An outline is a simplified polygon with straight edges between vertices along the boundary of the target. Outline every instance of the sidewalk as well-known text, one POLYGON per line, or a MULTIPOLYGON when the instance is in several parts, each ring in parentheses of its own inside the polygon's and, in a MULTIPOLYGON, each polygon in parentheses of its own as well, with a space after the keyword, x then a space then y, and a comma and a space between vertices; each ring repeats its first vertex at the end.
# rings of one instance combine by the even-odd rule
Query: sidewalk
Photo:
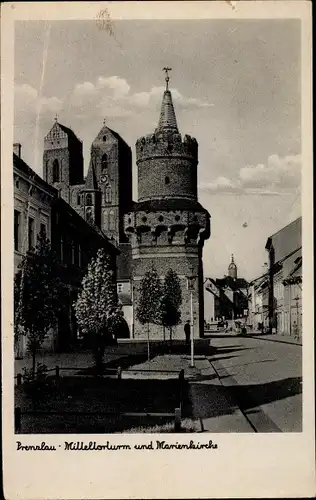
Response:
POLYGON ((285 335, 277 334, 265 334, 253 332, 254 333, 248 333, 241 336, 246 337, 250 337, 255 338, 261 340, 265 340, 277 342, 281 342, 295 345, 302 346, 302 339, 297 340, 293 337, 289 335, 283 334, 285 335))
POLYGON ((200 370, 201 380, 190 382, 190 393, 192 404, 193 416, 201 420, 202 432, 233 432, 237 433, 244 432, 244 433, 255 432, 241 411, 232 400, 230 395, 219 379, 217 374, 209 361, 206 358, 200 370))

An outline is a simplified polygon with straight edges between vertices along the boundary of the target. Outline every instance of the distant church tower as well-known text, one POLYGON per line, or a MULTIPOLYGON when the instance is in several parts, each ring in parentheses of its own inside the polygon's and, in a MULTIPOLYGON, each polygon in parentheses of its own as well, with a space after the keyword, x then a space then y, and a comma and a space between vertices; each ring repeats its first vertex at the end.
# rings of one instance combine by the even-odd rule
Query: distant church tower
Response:
POLYGON ((55 123, 44 139, 43 172, 44 180, 58 189, 61 193, 62 198, 66 201, 71 204, 71 185, 83 184, 83 164, 82 143, 75 135, 72 130, 58 123, 57 118, 55 118, 55 123))
POLYGON ((237 267, 234 261, 234 257, 232 253, 231 258, 231 262, 228 267, 228 276, 234 279, 237 279, 237 267))
MULTIPOLYGON (((202 250, 204 242, 210 235, 210 215, 197 201, 197 179, 198 147, 197 140, 187 135, 182 138, 178 128, 170 90, 168 88, 169 79, 168 74, 169 68, 165 68, 166 74, 166 89, 163 96, 159 123, 154 133, 138 139, 136 143, 136 161, 138 169, 138 201, 131 212, 125 215, 125 231, 130 237, 132 248, 132 256, 134 335, 141 338, 145 335, 145 331, 137 321, 136 314, 138 299, 139 282, 146 272, 154 267, 162 279, 171 267, 178 275, 181 281, 182 293, 181 325, 176 328, 175 337, 183 338, 183 323, 190 318, 190 292, 188 286, 188 277, 194 278, 193 304, 195 336, 203 335, 204 318, 203 303, 203 281, 202 250)), ((162 338, 162 328, 157 325, 156 332, 157 338, 162 338)))

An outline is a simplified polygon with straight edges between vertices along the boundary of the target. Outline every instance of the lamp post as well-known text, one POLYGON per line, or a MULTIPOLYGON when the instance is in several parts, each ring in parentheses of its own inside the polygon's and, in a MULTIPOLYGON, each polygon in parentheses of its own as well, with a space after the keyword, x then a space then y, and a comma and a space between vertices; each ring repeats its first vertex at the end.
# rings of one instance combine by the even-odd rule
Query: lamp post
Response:
MULTIPOLYGON (((189 290, 190 292, 190 309, 191 337, 191 367, 194 367, 194 326, 193 305, 193 293, 195 286, 195 279, 197 278, 194 275, 187 276, 188 291, 189 290)), ((193 269, 193 268, 191 268, 192 272, 193 275, 193 269)))

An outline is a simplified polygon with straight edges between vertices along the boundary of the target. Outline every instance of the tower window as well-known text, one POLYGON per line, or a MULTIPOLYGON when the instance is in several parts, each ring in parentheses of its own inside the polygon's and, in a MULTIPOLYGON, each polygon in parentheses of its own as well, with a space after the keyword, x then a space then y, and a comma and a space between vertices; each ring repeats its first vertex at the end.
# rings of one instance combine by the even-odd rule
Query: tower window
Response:
POLYGON ((109 230, 113 230, 115 229, 115 225, 114 212, 111 210, 109 214, 109 230))
POLYGON ((158 219, 160 223, 161 222, 164 220, 164 219, 162 215, 160 215, 158 219))
POLYGON ((169 184, 170 183, 170 179, 169 176, 166 176, 165 179, 165 184, 169 184))
POLYGON ((79 192, 77 195, 77 205, 80 205, 81 203, 81 197, 79 192))
POLYGON ((103 138, 103 141, 106 142, 106 136, 104 134, 103 138))
POLYGON ((92 206, 92 196, 91 194, 87 194, 86 197, 86 205, 88 206, 92 206))
POLYGON ((107 186, 105 190, 105 200, 107 203, 111 203, 111 190, 110 186, 107 186))
POLYGON ((103 154, 101 161, 101 165, 102 171, 108 170, 107 169, 108 165, 108 159, 107 154, 103 154))
POLYGON ((60 178, 60 174, 59 163, 57 159, 55 159, 53 163, 53 182, 59 182, 60 178))

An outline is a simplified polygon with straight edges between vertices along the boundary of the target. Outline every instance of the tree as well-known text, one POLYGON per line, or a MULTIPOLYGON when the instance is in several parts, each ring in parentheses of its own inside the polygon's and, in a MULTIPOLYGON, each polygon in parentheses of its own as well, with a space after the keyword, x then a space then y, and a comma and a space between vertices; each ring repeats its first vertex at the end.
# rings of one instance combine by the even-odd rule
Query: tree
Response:
POLYGON ((173 327, 180 323, 181 318, 181 314, 180 309, 182 302, 182 296, 180 280, 176 272, 171 269, 170 268, 165 277, 162 291, 162 295, 160 305, 160 317, 161 323, 165 329, 165 327, 169 329, 170 337, 170 343, 172 340, 172 333, 173 327))
POLYGON ((56 328, 58 315, 64 306, 65 288, 60 277, 60 267, 49 241, 45 234, 41 232, 38 238, 36 247, 28 252, 23 258, 20 264, 14 281, 15 343, 17 343, 22 334, 27 338, 27 347, 32 356, 32 370, 33 378, 35 377, 36 355, 51 328, 56 328))
POLYGON ((161 295, 161 285, 159 277, 156 270, 154 268, 151 270, 146 272, 140 283, 139 290, 139 299, 136 311, 136 317, 141 324, 147 324, 147 341, 148 359, 150 359, 150 350, 149 327, 150 323, 155 324, 159 324, 160 320, 159 316, 161 295))
POLYGON ((95 258, 92 258, 88 266, 87 272, 82 281, 82 289, 79 293, 76 301, 74 304, 75 313, 77 322, 83 334, 91 335, 93 343, 95 364, 98 370, 102 364, 105 342, 111 340, 116 333, 123 319, 123 313, 121 307, 118 302, 116 283, 114 282, 110 259, 104 249, 99 249, 95 258))

